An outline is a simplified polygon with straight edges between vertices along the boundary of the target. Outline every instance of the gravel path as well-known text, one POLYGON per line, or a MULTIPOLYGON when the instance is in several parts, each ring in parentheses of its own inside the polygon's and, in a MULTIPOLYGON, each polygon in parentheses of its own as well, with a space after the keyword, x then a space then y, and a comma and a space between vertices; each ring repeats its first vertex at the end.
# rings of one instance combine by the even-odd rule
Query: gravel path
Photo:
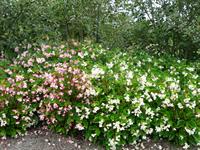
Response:
MULTIPOLYGON (((26 136, 20 137, 13 139, 14 138, 9 138, 5 140, 0 140, 0 150, 78 150, 76 149, 85 150, 101 150, 105 149, 101 147, 90 143, 90 142, 82 140, 78 140, 74 138, 70 137, 65 137, 58 134, 52 132, 46 129, 33 129, 29 131, 28 132, 26 136)), ((123 150, 181 150, 181 148, 176 148, 170 144, 169 143, 160 141, 161 142, 154 142, 150 140, 146 141, 134 146, 128 146, 123 148, 123 150)), ((193 150, 200 150, 200 149, 196 148, 190 148, 193 150)))

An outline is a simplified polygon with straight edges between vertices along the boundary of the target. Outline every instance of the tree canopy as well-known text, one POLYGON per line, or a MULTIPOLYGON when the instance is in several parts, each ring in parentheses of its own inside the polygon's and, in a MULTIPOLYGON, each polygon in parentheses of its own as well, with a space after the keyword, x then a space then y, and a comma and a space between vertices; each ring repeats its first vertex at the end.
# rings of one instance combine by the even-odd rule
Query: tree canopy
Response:
POLYGON ((200 2, 195 0, 114 0, 0 0, 0 50, 8 54, 13 53, 15 47, 20 46, 26 48, 29 43, 40 43, 49 41, 53 42, 60 41, 67 41, 71 39, 75 39, 79 41, 83 41, 89 39, 102 44, 107 47, 111 48, 116 47, 126 50, 131 47, 136 47, 147 50, 151 52, 165 53, 166 52, 174 56, 189 59, 196 59, 199 57, 200 29, 200 8, 200 2))

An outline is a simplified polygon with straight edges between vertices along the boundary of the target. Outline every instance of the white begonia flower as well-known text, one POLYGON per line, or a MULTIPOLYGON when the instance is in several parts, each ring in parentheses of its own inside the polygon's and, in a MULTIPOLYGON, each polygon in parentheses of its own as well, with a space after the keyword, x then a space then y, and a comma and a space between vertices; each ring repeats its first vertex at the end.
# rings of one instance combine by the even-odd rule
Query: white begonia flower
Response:
POLYGON ((110 70, 114 65, 111 61, 110 63, 106 63, 107 66, 110 70))
POLYGON ((92 53, 91 58, 94 59, 95 59, 95 55, 96 54, 92 53))
POLYGON ((183 149, 187 149, 191 146, 190 145, 189 146, 186 142, 185 145, 184 144, 183 149))
POLYGON ((32 69, 28 68, 30 69, 27 70, 28 72, 29 73, 33 72, 32 69))
POLYGON ((85 67, 88 65, 86 62, 83 62, 81 65, 85 67))
POLYGON ((114 108, 114 105, 106 105, 106 109, 107 108, 109 112, 112 112, 114 108))
POLYGON ((85 53, 84 51, 84 56, 88 56, 89 53, 86 51, 85 53))
POLYGON ((83 111, 77 107, 75 107, 77 113, 79 113, 83 111))
POLYGON ((193 102, 187 103, 186 106, 187 107, 191 109, 194 109, 196 106, 196 102, 194 100, 193 102))
POLYGON ((175 82, 172 82, 169 87, 170 90, 174 90, 178 91, 180 89, 179 85, 175 82))
POLYGON ((44 58, 43 58, 36 58, 36 62, 40 64, 46 61, 45 60, 44 58))
POLYGON ((166 82, 170 82, 174 80, 172 79, 174 78, 168 77, 166 78, 166 82))
POLYGON ((147 123, 146 122, 142 122, 141 126, 140 124, 140 129, 144 131, 146 130, 147 126, 146 127, 147 123))
POLYGON ((99 107, 95 107, 93 111, 93 113, 96 113, 100 108, 99 107))
POLYGON ((118 80, 119 79, 119 75, 117 74, 114 75, 115 80, 118 80))
POLYGON ((128 119, 127 127, 130 127, 133 123, 134 122, 130 119, 128 119))
POLYGON ((13 117, 14 119, 18 119, 20 117, 15 115, 13 117))
POLYGON ((131 79, 133 78, 133 72, 132 71, 128 71, 126 77, 126 78, 131 79))
POLYGON ((78 124, 74 127, 79 130, 83 130, 85 128, 80 124, 78 124))
POLYGON ((180 103, 178 103, 178 108, 181 109, 183 108, 183 105, 180 103))
POLYGON ((146 130, 147 135, 148 134, 152 134, 153 132, 153 128, 150 128, 146 130))
POLYGON ((157 125, 155 129, 157 133, 158 132, 161 132, 162 130, 162 128, 161 127, 157 127, 157 125))
POLYGON ((139 81, 142 85, 146 85, 145 84, 147 80, 147 75, 146 74, 142 75, 139 79, 139 81))
POLYGON ((104 75, 104 73, 105 73, 103 69, 97 67, 93 67, 95 68, 92 68, 92 72, 91 77, 94 78, 98 78, 102 75, 104 75))
POLYGON ((196 96, 198 92, 196 91, 198 90, 193 90, 192 93, 192 95, 196 96))
POLYGON ((141 108, 137 108, 132 112, 136 115, 135 116, 139 117, 139 115, 143 112, 139 109, 141 108))
POLYGON ((110 104, 116 104, 116 105, 120 104, 120 100, 118 99, 111 99, 107 102, 110 104))
POLYGON ((117 132, 119 132, 121 127, 120 126, 120 122, 118 121, 116 122, 114 122, 113 125, 113 129, 117 129, 117 132))
POLYGON ((141 61, 138 61, 137 64, 138 67, 141 67, 141 63, 142 65, 141 61))
POLYGON ((125 101, 128 102, 130 102, 130 98, 129 95, 126 95, 125 97, 125 101))
POLYGON ((191 84, 189 84, 188 87, 190 90, 194 90, 195 89, 195 85, 191 84))
POLYGON ((22 98, 18 98, 17 101, 22 102, 22 98))
POLYGON ((147 59, 148 62, 152 62, 152 59, 150 58, 147 59))
POLYGON ((93 137, 97 136, 96 135, 95 133, 90 135, 93 137))
POLYGON ((186 132, 190 135, 193 135, 195 133, 196 129, 197 128, 189 129, 185 127, 186 132))
POLYGON ((116 143, 115 139, 109 139, 109 145, 111 150, 116 150, 116 146, 117 142, 116 143))
POLYGON ((185 68, 189 71, 193 72, 195 69, 196 68, 189 67, 185 68))
POLYGON ((199 113, 195 115, 197 118, 200 118, 200 113, 199 113))
POLYGON ((127 84, 128 86, 132 85, 132 83, 130 79, 127 79, 127 84))
POLYGON ((99 123, 99 127, 102 127, 104 122, 104 120, 100 120, 99 123))
POLYGON ((184 103, 189 103, 190 99, 191 98, 186 98, 185 100, 184 98, 184 103))
POLYGON ((120 65, 120 70, 123 71, 128 69, 128 65, 124 62, 123 61, 120 65))
POLYGON ((2 118, 6 119, 4 118, 6 118, 6 114, 4 112, 2 115, 2 118))
POLYGON ((172 94, 170 98, 171 100, 175 100, 179 98, 177 97, 180 96, 176 93, 175 93, 173 94, 172 94))
POLYGON ((152 119, 155 114, 154 111, 151 110, 151 108, 148 108, 148 110, 147 108, 145 112, 146 114, 151 116, 152 119))
POLYGON ((6 126, 7 122, 7 121, 2 119, 1 117, 0 120, 0 127, 6 126))

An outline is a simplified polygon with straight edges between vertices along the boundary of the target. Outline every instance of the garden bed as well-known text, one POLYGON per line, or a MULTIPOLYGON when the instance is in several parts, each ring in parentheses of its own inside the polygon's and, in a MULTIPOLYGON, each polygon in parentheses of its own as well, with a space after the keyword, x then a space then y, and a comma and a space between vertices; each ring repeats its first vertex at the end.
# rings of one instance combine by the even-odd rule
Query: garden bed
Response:
POLYGON ((7 62, 1 63, 0 69, 1 76, 0 81, 0 136, 5 137, 15 137, 19 135, 24 135, 28 129, 39 124, 45 124, 52 131, 65 135, 74 135, 75 137, 81 134, 85 139, 109 149, 119 149, 125 145, 136 144, 141 141, 147 141, 149 136, 154 140, 158 140, 162 139, 181 146, 186 149, 200 144, 200 88, 199 63, 189 63, 185 60, 178 60, 167 56, 158 58, 143 52, 122 52, 118 50, 107 50, 98 45, 83 45, 79 48, 75 49, 67 49, 65 46, 53 47, 44 44, 41 49, 33 48, 23 53, 11 64, 7 62))

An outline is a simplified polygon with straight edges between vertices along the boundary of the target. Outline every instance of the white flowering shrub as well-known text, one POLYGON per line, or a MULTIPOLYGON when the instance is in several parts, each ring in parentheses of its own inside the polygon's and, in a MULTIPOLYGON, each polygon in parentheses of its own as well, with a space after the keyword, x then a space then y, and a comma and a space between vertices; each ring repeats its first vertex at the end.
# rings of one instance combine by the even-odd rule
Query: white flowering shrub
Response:
POLYGON ((143 53, 129 54, 131 53, 122 53, 118 51, 114 52, 97 47, 92 51, 87 54, 89 47, 85 47, 86 51, 86 55, 83 61, 84 67, 82 69, 87 68, 89 74, 93 85, 98 94, 93 100, 91 104, 80 105, 76 107, 76 113, 79 117, 78 123, 82 125, 84 129, 84 133, 87 139, 99 142, 104 145, 109 149, 116 149, 125 144, 135 143, 141 139, 145 139, 148 137, 169 139, 168 140, 181 145, 196 144, 200 144, 200 122, 199 115, 200 111, 199 107, 200 93, 200 78, 198 68, 196 64, 189 64, 185 61, 176 60, 172 58, 156 58, 143 53))
POLYGON ((55 48, 51 48, 43 45, 42 50, 31 52, 25 52, 11 65, 2 69, 7 78, 2 78, 0 90, 0 136, 15 135, 25 131, 29 127, 35 125, 40 121, 46 124, 57 132, 66 134, 69 131, 75 134, 80 134, 91 141, 99 143, 103 145, 108 149, 117 149, 126 144, 134 144, 149 137, 157 139, 163 138, 183 146, 196 145, 200 144, 200 78, 199 63, 189 63, 184 60, 177 60, 173 58, 157 58, 141 52, 130 53, 126 52, 123 53, 118 50, 113 51, 104 49, 98 45, 83 45, 80 50, 67 50, 64 46, 55 48))

